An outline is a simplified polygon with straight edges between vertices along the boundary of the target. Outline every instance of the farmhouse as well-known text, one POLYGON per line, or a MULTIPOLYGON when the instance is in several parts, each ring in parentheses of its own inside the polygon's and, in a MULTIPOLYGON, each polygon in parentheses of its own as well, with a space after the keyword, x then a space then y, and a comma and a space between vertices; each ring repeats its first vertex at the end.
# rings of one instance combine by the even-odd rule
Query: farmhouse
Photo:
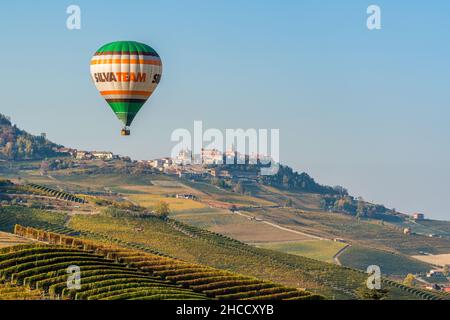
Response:
POLYGON ((436 269, 434 270, 430 270, 426 275, 427 278, 438 279, 445 281, 446 279, 446 278, 441 270, 436 269))
POLYGON ((439 285, 435 284, 429 284, 431 285, 427 285, 425 288, 428 290, 433 290, 440 291, 442 289, 439 285))
POLYGON ((93 150, 92 155, 95 159, 106 160, 110 160, 114 158, 114 156, 112 152, 100 151, 94 151, 93 150))
POLYGON ((416 220, 424 220, 425 218, 424 214, 422 213, 414 213, 413 215, 413 219, 416 220))
POLYGON ((75 158, 78 160, 88 160, 93 158, 93 156, 90 152, 86 151, 77 151, 76 154, 75 158))
POLYGON ((69 148, 63 147, 59 147, 61 148, 53 148, 53 150, 59 153, 65 153, 70 155, 71 156, 75 156, 75 155, 77 151, 76 149, 69 148))
POLYGON ((196 196, 192 194, 176 194, 176 198, 179 199, 187 199, 196 200, 196 196))

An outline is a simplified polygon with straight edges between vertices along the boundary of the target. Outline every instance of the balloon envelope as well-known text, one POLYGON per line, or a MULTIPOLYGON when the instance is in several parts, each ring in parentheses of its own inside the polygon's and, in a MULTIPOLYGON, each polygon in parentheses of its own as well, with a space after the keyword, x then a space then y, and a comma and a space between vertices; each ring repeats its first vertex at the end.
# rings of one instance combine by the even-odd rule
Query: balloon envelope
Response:
POLYGON ((119 119, 123 122, 124 126, 130 126, 133 120, 143 105, 153 92, 158 84, 161 77, 162 69, 161 59, 154 49, 145 44, 133 41, 117 41, 105 45, 98 49, 92 58, 90 68, 91 76, 97 89, 105 99, 119 119))

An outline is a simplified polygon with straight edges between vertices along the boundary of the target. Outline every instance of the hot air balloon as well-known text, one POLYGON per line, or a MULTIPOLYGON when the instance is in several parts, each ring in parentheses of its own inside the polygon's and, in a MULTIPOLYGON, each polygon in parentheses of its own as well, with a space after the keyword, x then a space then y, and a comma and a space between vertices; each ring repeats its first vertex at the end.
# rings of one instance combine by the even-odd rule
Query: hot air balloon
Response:
POLYGON ((91 60, 90 73, 96 87, 124 126, 121 131, 121 135, 130 135, 129 127, 138 112, 149 97, 150 97, 160 81, 162 70, 162 65, 160 57, 154 49, 145 44, 133 41, 119 41, 105 44, 97 50, 91 60))

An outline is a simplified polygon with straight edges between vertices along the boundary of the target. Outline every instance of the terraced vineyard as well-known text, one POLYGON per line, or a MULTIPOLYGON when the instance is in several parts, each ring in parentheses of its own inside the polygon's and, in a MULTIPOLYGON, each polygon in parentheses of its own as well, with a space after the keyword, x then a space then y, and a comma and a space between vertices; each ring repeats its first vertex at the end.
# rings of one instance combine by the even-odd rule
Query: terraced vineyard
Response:
MULTIPOLYGON (((94 232, 126 243, 131 240, 134 245, 143 248, 156 248, 160 252, 195 263, 207 264, 211 267, 229 270, 233 272, 241 273, 283 284, 306 288, 310 291, 330 298, 341 299, 360 299, 359 290, 366 285, 367 274, 361 271, 303 257, 270 250, 253 247, 231 238, 170 219, 165 221, 155 218, 138 219, 130 218, 109 219, 100 216, 92 217, 76 216, 71 221, 70 227, 83 232, 94 232), (143 229, 138 233, 132 231, 138 227, 143 229)), ((409 292, 403 288, 386 283, 386 288, 389 292, 386 299, 423 299, 426 295, 427 299, 441 298, 433 293, 421 296, 428 291, 409 292)))
POLYGON ((10 282, 17 286, 23 286, 32 290, 39 290, 46 298, 55 299, 65 298, 102 299, 135 299, 139 298, 148 299, 205 299, 207 296, 171 284, 147 273, 107 258, 90 250, 79 249, 53 245, 27 245, 5 248, 0 251, 0 276, 2 280, 10 282), (82 283, 79 290, 70 290, 67 285, 67 268, 72 265, 80 266, 82 283))
POLYGON ((54 232, 72 235, 78 235, 80 233, 63 226, 67 216, 63 213, 43 211, 43 210, 18 207, 8 206, 10 207, 0 207, 0 231, 13 232, 15 224, 24 225, 43 229, 54 232))
POLYGON ((32 192, 50 196, 55 198, 78 203, 82 204, 86 203, 86 200, 85 200, 65 191, 60 191, 44 186, 36 184, 31 183, 26 185, 25 184, 24 188, 32 192))
POLYGON ((9 284, 0 284, 0 300, 38 300, 43 298, 42 293, 38 290, 33 290, 23 286, 17 286, 9 284))
MULTIPOLYGON (((137 218, 114 218, 103 216, 73 216, 68 227, 64 226, 65 214, 25 208, 3 207, 0 211, 0 228, 4 228, 4 223, 8 225, 7 231, 12 231, 12 223, 22 223, 27 226, 46 230, 48 234, 61 234, 50 241, 55 244, 72 246, 76 243, 81 247, 80 241, 87 243, 81 237, 94 241, 96 246, 86 248, 91 250, 100 244, 109 248, 118 248, 122 250, 131 250, 135 256, 128 254, 114 256, 118 262, 136 267, 155 275, 174 284, 196 290, 210 298, 246 298, 235 294, 240 285, 245 285, 251 291, 259 290, 268 295, 275 295, 278 287, 273 287, 266 282, 277 283, 298 288, 307 288, 311 292, 331 298, 342 299, 359 299, 358 290, 364 285, 368 275, 356 270, 299 256, 295 256, 275 251, 253 247, 228 237, 184 224, 171 219, 164 221, 155 217, 137 218), (238 287, 226 292, 221 291, 221 287, 207 287, 210 280, 238 287), (148 262, 161 261, 177 261, 177 266, 172 266, 173 262, 165 262, 165 267, 155 265, 148 262), (184 274, 178 273, 188 271, 188 278, 183 278, 184 274), (265 281, 254 283, 255 279, 264 279, 265 281), (60 238, 71 239, 66 243, 60 238), (66 235, 78 236, 75 239, 66 235), (247 274, 245 277, 238 274, 247 274)), ((389 292, 387 299, 437 299, 443 296, 422 290, 414 290, 396 283, 385 282, 385 287, 389 292)), ((26 237, 48 241, 41 233, 29 233, 26 237)), ((285 297, 296 294, 289 291, 274 297, 285 297)), ((302 298, 312 298, 315 296, 306 296, 302 298)))
POLYGON ((0 248, 5 247, 21 244, 25 244, 28 243, 33 242, 32 240, 21 237, 10 233, 2 232, 0 230, 0 248))
POLYGON ((54 233, 18 225, 14 228, 17 235, 47 242, 54 245, 29 245, 4 248, 0 253, 0 276, 4 280, 33 289, 40 290, 50 298, 87 299, 227 299, 293 299, 302 300, 323 298, 307 291, 291 288, 267 281, 180 260, 121 247, 54 233), (80 265, 82 281, 81 290, 69 291, 66 286, 67 277, 66 268, 70 265, 80 265))

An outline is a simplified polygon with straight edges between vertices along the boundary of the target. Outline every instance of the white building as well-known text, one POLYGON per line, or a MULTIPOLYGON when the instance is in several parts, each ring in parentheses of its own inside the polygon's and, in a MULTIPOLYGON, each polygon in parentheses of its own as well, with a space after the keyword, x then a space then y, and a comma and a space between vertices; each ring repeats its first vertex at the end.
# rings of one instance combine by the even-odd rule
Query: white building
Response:
POLYGON ((90 152, 86 151, 77 151, 76 153, 76 157, 74 157, 78 160, 85 160, 92 159, 93 157, 93 156, 90 152))
POLYGON ((115 157, 114 156, 112 152, 102 151, 93 151, 92 154, 95 159, 104 160, 111 160, 115 157))
POLYGON ((173 160, 175 164, 181 165, 185 165, 193 163, 192 162, 192 152, 189 150, 181 150, 175 159, 173 160))
POLYGON ((202 164, 222 164, 223 162, 223 153, 220 151, 216 149, 203 149, 202 148, 201 153, 202 164))

